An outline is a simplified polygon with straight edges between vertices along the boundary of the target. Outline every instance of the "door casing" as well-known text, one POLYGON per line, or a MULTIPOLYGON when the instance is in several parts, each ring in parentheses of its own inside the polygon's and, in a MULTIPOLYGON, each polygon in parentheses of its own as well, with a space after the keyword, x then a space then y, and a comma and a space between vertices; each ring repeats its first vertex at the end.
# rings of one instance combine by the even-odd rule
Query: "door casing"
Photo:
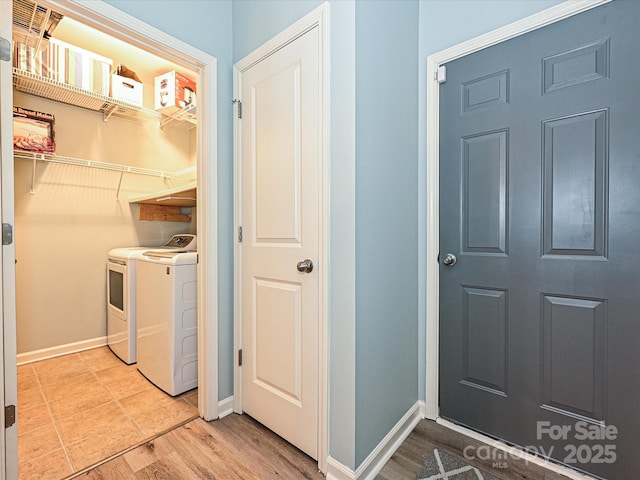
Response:
MULTIPOLYGON (((440 418, 439 413, 439 268, 439 197, 439 120, 440 112, 438 83, 436 77, 439 67, 451 61, 567 18, 611 1, 612 0, 585 0, 577 2, 567 1, 516 22, 431 55, 427 59, 426 164, 425 198, 426 202, 426 275, 425 284, 426 342, 425 417, 443 424, 454 430, 482 441, 497 448, 506 449, 506 445, 466 428, 459 426, 440 418)), ((522 452, 521 456, 548 469, 559 472, 572 478, 583 479, 587 477, 572 470, 522 452)), ((508 449, 509 454, 521 455, 514 449, 508 449)))
MULTIPOLYGON (((3 327, 0 337, 0 379, 5 387, 0 395, 0 412, 4 412, 5 406, 12 405, 18 406, 17 399, 16 317, 15 292, 16 279, 15 272, 15 241, 8 245, 3 245, 0 263, 1 280, 0 285, 2 292, 0 303, 3 327)), ((2 160, 0 168, 1 212, 2 223, 15 224, 14 200, 14 175, 13 146, 4 135, 0 135, 1 140, 0 144, 2 160)), ((4 414, 0 416, 0 480, 18 478, 18 428, 17 423, 7 429, 4 414)), ((7 125, 12 119, 13 96, 12 77, 12 61, 0 61, 0 87, 2 96, 0 119, 3 133, 13 130, 12 124, 7 125)), ((3 2, 0 6, 0 35, 10 41, 12 29, 12 2, 3 2)))
MULTIPOLYGON (((328 102, 329 96, 328 67, 329 23, 328 4, 324 3, 235 64, 233 72, 234 82, 234 100, 240 95, 240 73, 315 27, 319 27, 320 45, 321 124, 320 142, 321 146, 320 161, 320 224, 318 269, 319 275, 319 310, 318 349, 319 353, 318 392, 318 467, 321 472, 326 472, 328 452, 328 297, 328 274, 329 266, 328 243, 328 191, 329 166, 328 129, 328 102)), ((237 116, 237 106, 234 112, 234 228, 235 233, 234 252, 234 390, 233 411, 242 414, 242 370, 239 365, 238 353, 242 346, 242 254, 237 235, 239 227, 243 225, 242 212, 241 142, 241 121, 237 116)))
POLYGON ((198 145, 199 153, 197 161, 197 217, 199 261, 198 279, 198 382, 200 386, 198 393, 199 415, 208 421, 218 418, 218 348, 217 333, 218 327, 217 304, 218 289, 217 278, 217 88, 217 60, 211 56, 102 2, 84 2, 77 0, 66 2, 46 0, 41 2, 59 12, 73 17, 90 26, 157 55, 185 65, 197 71, 200 79, 199 96, 202 100, 198 113, 198 145))
MULTIPOLYGON (((197 217, 199 249, 198 294, 198 380, 200 387, 198 393, 199 415, 208 421, 218 418, 218 329, 217 300, 218 295, 217 202, 217 59, 103 2, 87 2, 80 0, 39 0, 40 3, 96 29, 120 39, 154 54, 184 65, 198 72, 200 80, 199 97, 201 106, 198 110, 198 125, 199 131, 197 143, 199 151, 197 162, 198 179, 197 184, 197 217)), ((12 325, 15 331, 15 315, 12 325)))

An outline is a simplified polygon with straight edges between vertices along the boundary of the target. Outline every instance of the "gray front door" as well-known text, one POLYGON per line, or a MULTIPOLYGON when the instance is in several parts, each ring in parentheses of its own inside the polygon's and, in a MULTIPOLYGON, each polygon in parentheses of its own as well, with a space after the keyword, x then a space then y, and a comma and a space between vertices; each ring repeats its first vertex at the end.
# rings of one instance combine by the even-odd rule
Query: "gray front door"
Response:
POLYGON ((640 478, 640 314, 640 55, 640 2, 619 0, 449 63, 446 82, 440 89, 440 416, 609 480, 640 478), (457 256, 456 264, 444 265, 447 252, 457 256))

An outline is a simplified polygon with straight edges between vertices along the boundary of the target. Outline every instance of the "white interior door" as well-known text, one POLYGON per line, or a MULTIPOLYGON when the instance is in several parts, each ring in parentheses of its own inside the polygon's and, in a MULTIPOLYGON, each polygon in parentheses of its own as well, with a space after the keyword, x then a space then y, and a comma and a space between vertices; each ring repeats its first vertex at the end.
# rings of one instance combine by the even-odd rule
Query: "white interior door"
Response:
MULTIPOLYGON (((0 214, 2 223, 14 225, 13 133, 12 108, 13 104, 12 73, 10 55, 11 50, 12 12, 12 2, 0 1, 0 75, 0 150, 1 154, 0 173, 0 214)), ((3 328, 0 328, 0 347, 2 351, 0 358, 0 377, 5 388, 0 392, 0 412, 5 411, 5 406, 10 405, 17 406, 16 336, 15 293, 15 248, 13 242, 8 245, 3 246, 0 267, 2 274, 0 282, 3 328)), ((0 428, 3 433, 0 438, 0 479, 17 479, 17 422, 8 428, 7 417, 0 415, 0 428)))
POLYGON ((319 27, 315 27, 239 74, 242 115, 240 130, 243 244, 241 242, 242 348, 242 409, 312 457, 317 459, 318 439, 319 298, 320 172, 321 150, 320 65, 319 27), (298 263, 307 260, 316 264, 307 271, 298 263))

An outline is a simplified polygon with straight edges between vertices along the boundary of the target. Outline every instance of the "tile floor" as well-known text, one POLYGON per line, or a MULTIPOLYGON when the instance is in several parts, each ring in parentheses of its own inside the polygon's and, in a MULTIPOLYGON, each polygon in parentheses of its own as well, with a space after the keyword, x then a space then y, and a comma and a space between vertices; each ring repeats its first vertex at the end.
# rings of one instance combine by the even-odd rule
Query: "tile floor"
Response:
POLYGON ((197 416, 197 389, 175 397, 169 396, 146 380, 137 370, 135 365, 125 365, 106 346, 25 365, 18 366, 18 454, 20 479, 61 479, 197 416))

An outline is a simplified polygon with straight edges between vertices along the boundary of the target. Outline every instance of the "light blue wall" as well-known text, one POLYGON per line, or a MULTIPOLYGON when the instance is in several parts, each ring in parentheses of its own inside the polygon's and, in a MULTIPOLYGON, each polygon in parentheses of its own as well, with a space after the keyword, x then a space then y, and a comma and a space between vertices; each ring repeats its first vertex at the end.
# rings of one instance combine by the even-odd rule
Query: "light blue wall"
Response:
POLYGON ((233 5, 233 59, 235 63, 282 31, 321 4, 322 0, 234 0, 233 5))
POLYGON ((355 338, 356 309, 355 302, 355 230, 356 137, 355 132, 356 122, 355 5, 352 1, 330 1, 330 35, 331 39, 330 62, 330 164, 330 250, 329 254, 331 261, 329 303, 329 454, 344 465, 353 469, 355 465, 355 363, 356 359, 355 338))
POLYGON ((418 399, 418 309, 417 225, 418 63, 418 0, 356 1, 356 322, 356 468, 363 461, 418 399))
POLYGON ((232 21, 231 17, 232 9, 230 0, 203 1, 193 0, 183 0, 178 4, 170 0, 104 0, 109 4, 201 50, 217 59, 218 77, 218 178, 218 257, 219 273, 218 277, 219 353, 219 398, 223 399, 233 395, 233 165, 232 142, 232 60, 232 21), (175 15, 182 12, 192 12, 181 18, 175 15))
MULTIPOLYGON (((428 56, 439 51, 509 24, 562 2, 561 0, 420 0, 419 25, 419 88, 418 103, 420 107, 419 113, 418 174, 419 181, 418 210, 419 265, 425 266, 426 232, 426 185, 425 181, 426 147, 426 78, 427 80, 426 61, 428 56)), ((420 270, 418 285, 420 295, 419 310, 420 326, 419 335, 420 341, 419 362, 420 366, 418 375, 420 398, 424 400, 425 386, 425 340, 425 323, 426 309, 425 300, 426 282, 425 275, 426 267, 420 270)))

